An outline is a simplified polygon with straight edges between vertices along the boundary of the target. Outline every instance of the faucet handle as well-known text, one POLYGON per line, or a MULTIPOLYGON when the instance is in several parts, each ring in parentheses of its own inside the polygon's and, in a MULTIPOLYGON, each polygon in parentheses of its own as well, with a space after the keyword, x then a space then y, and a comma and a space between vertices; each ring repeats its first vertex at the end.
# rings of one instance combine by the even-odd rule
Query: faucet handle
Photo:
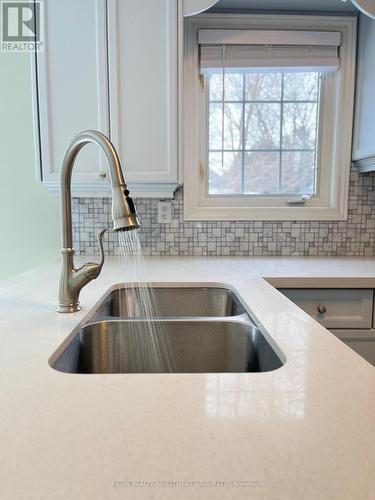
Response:
POLYGON ((103 246, 103 238, 104 234, 108 229, 109 228, 105 228, 103 229, 97 233, 97 240, 99 245, 100 255, 100 261, 98 265, 100 266, 100 270, 101 269, 104 263, 105 257, 103 246))
POLYGON ((101 271, 102 267, 104 263, 105 257, 103 246, 103 237, 108 228, 105 228, 97 233, 97 240, 99 245, 100 255, 100 259, 99 263, 92 262, 88 262, 83 266, 76 271, 82 271, 89 281, 96 279, 99 275, 101 271))

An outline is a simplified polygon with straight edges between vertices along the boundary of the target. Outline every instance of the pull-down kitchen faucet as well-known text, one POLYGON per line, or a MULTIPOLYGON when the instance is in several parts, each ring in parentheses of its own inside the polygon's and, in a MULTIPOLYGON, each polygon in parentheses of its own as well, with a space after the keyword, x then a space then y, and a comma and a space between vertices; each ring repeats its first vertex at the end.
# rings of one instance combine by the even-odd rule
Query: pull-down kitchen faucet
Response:
POLYGON ((59 303, 57 311, 63 313, 75 312, 80 310, 79 295, 82 288, 88 283, 99 276, 104 262, 104 255, 102 239, 106 228, 98 234, 98 240, 101 258, 99 263, 88 262, 78 269, 74 268, 72 233, 71 192, 71 179, 74 163, 78 153, 86 144, 91 143, 98 145, 104 153, 108 162, 112 196, 112 207, 113 231, 136 229, 140 227, 134 204, 129 194, 124 178, 119 157, 114 147, 107 137, 100 132, 89 130, 80 133, 72 140, 65 154, 62 165, 60 182, 61 196, 62 242, 62 267, 59 286, 59 303))

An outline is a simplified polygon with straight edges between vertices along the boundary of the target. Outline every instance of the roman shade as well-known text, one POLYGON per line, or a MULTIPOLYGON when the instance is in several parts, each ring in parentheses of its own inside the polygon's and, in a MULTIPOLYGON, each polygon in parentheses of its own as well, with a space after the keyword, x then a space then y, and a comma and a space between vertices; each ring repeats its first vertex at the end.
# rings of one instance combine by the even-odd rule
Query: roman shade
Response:
POLYGON ((222 72, 223 68, 228 72, 232 71, 249 72, 260 70, 281 71, 312 71, 329 72, 336 71, 339 67, 339 48, 341 41, 341 32, 262 30, 221 30, 201 29, 199 33, 200 57, 200 73, 209 73, 222 72))

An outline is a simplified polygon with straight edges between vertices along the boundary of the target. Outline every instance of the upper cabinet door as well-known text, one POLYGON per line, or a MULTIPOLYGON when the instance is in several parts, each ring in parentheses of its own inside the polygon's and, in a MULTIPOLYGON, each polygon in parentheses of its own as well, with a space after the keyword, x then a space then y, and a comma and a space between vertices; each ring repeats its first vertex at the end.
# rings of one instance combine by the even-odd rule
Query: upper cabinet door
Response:
MULTIPOLYGON (((37 151, 39 155, 40 176, 47 187, 57 191, 59 187, 59 174, 65 150, 74 136, 85 129, 96 129, 108 135, 109 131, 108 104, 106 26, 106 0, 48 0, 45 4, 45 44, 44 51, 36 54, 34 62, 35 84, 35 124, 37 139, 37 151)), ((73 174, 73 190, 84 190, 86 195, 89 191, 97 191, 105 189, 103 177, 103 172, 106 167, 100 152, 94 145, 88 145, 78 155, 73 174)))
MULTIPOLYGON (((375 20, 372 19, 362 14, 360 17, 358 49, 357 81, 356 92, 355 124, 354 131, 353 160, 361 160, 375 156, 375 62, 375 20)), ((374 166, 375 169, 375 161, 368 163, 374 166)))
POLYGON ((110 114, 111 136, 123 162, 125 176, 133 191, 145 195, 149 192, 154 192, 156 196, 167 196, 172 194, 178 184, 178 23, 178 0, 108 0, 108 39, 110 114))

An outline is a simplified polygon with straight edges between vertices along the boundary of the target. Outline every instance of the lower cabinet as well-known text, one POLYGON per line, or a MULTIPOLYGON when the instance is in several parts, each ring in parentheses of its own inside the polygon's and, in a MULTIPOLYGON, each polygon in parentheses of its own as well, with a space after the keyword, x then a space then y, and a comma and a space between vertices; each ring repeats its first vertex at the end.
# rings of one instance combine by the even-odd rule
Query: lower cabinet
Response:
POLYGON ((278 290, 297 305, 365 359, 375 366, 375 332, 374 309, 374 289, 291 289, 281 288, 278 290))
POLYGON ((344 330, 339 329, 337 330, 330 330, 334 335, 355 351, 370 363, 375 366, 375 330, 344 330))

